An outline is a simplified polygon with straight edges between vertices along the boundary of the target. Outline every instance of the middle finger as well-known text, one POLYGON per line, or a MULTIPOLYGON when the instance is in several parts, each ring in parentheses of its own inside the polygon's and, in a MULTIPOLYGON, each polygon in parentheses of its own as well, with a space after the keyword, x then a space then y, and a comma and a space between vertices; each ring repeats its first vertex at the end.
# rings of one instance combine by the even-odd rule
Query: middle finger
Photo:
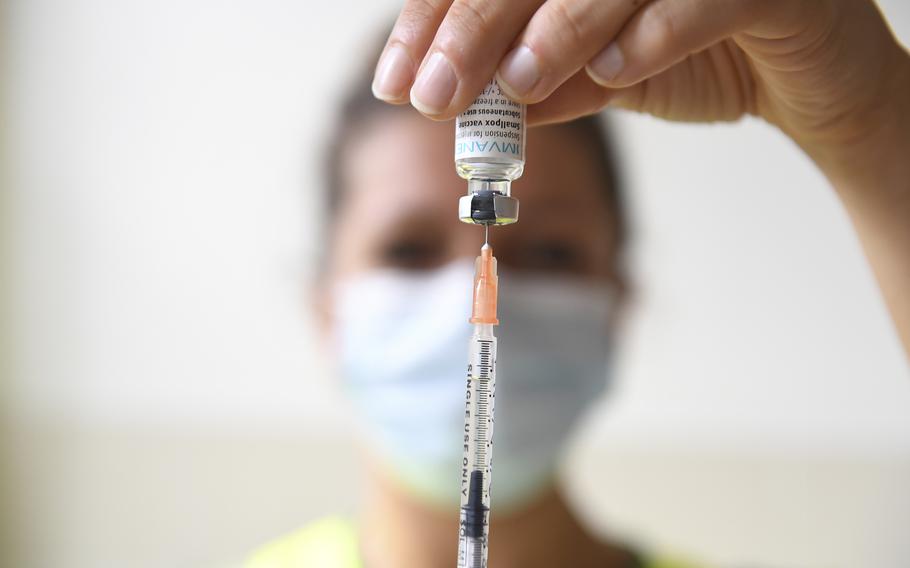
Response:
POLYGON ((422 62, 410 94, 411 104, 425 115, 435 119, 450 119, 468 106, 492 77, 503 55, 540 5, 540 0, 506 0, 494 2, 487 0, 455 0, 443 20, 422 62))

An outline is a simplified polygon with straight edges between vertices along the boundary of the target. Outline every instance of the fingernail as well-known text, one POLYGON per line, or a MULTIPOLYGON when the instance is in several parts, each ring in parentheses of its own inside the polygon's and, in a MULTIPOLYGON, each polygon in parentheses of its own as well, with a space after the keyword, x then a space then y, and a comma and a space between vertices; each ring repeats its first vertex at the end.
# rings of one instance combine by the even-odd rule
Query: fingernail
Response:
POLYGON ((404 48, 399 45, 392 45, 385 53, 377 66, 372 85, 373 95, 382 100, 396 100, 403 97, 409 84, 413 77, 413 63, 404 48))
POLYGON ((603 50, 592 59, 587 66, 588 73, 594 81, 602 84, 608 83, 617 77, 623 69, 625 63, 622 52, 616 43, 611 43, 608 47, 603 50))
POLYGON ((411 104, 422 113, 432 115, 441 113, 448 107, 456 90, 458 81, 451 65, 445 56, 439 52, 435 52, 420 72, 410 93, 411 104))
POLYGON ((529 94, 541 79, 540 67, 536 55, 527 47, 522 45, 509 52, 499 66, 499 75, 500 83, 505 83, 505 89, 509 91, 516 96, 522 97, 529 94))

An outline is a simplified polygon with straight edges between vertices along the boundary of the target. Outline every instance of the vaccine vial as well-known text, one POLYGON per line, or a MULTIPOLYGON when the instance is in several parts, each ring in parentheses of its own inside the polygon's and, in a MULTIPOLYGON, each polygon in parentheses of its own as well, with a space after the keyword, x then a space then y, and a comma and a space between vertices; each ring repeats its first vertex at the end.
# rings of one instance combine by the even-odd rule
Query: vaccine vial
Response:
POLYGON ((468 192, 459 202, 459 217, 463 222, 489 225, 502 225, 516 222, 518 217, 518 202, 511 194, 511 182, 521 176, 525 161, 525 106, 510 99, 503 93, 494 78, 484 89, 471 106, 457 116, 455 138, 455 162, 457 174, 468 181, 468 192))

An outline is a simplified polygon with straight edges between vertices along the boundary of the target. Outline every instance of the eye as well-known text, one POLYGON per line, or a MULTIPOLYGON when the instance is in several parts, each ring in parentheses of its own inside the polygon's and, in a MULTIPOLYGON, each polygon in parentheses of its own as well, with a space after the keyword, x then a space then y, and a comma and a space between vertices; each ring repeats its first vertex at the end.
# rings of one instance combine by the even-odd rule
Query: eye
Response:
POLYGON ((522 268, 533 270, 552 272, 576 272, 582 270, 582 256, 579 246, 571 242, 563 240, 541 240, 527 245, 521 256, 521 262, 522 268))
POLYGON ((408 270, 419 270, 432 268, 440 264, 442 260, 442 248, 432 241, 410 237, 395 239, 383 245, 380 251, 380 260, 383 266, 408 270))

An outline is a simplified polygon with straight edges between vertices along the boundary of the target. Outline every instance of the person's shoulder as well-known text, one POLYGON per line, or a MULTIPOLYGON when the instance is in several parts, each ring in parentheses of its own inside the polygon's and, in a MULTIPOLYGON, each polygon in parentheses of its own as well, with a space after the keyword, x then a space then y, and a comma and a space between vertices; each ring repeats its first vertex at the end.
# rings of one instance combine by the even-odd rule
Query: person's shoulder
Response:
POLYGON ((682 560, 670 557, 659 556, 648 556, 641 561, 642 568, 705 568, 704 566, 698 565, 682 560))
POLYGON ((311 567, 330 568, 361 568, 355 527, 350 520, 340 517, 330 517, 309 524, 298 530, 274 540, 255 551, 244 564, 242 568, 307 568, 311 567))
MULTIPOLYGON (((257 549, 243 565, 243 568, 308 568, 312 567, 327 568, 361 568, 357 535, 355 527, 351 520, 341 517, 329 517, 309 524, 300 529, 276 539, 257 549)), ((642 568, 705 568, 692 563, 658 555, 646 555, 641 562, 642 568)))

